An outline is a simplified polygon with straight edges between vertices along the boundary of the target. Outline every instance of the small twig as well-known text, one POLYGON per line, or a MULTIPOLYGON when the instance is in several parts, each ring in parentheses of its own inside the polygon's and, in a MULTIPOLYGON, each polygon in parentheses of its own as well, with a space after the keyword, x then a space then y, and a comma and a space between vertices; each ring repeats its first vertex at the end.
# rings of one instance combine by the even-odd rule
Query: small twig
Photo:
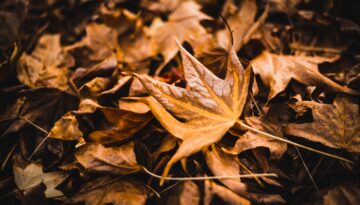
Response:
POLYGON ((266 173, 256 174, 238 175, 221 176, 217 176, 199 177, 163 177, 153 173, 144 167, 143 168, 143 169, 145 172, 146 173, 153 177, 160 179, 171 181, 199 181, 215 179, 227 179, 246 178, 267 177, 277 177, 277 175, 273 173, 266 173))
POLYGON ((39 126, 32 122, 26 118, 21 116, 18 117, 24 120, 39 130, 46 134, 48 134, 48 131, 47 131, 39 126))
POLYGON ((28 159, 28 160, 32 160, 31 159, 33 156, 38 150, 45 142, 48 138, 48 136, 49 132, 32 122, 26 118, 21 116, 19 116, 19 117, 27 122, 42 132, 48 135, 40 142, 40 143, 31 154, 28 159))
POLYGON ((2 172, 4 170, 7 163, 10 157, 14 151, 18 144, 17 142, 11 149, 9 153, 7 155, 2 164, 1 168, 2 172))
POLYGON ((303 158, 299 149, 295 146, 294 146, 299 155, 300 158, 302 163, 305 168, 306 171, 309 176, 310 179, 314 186, 314 187, 317 191, 319 190, 317 185, 315 181, 312 176, 312 175, 309 170, 303 158))
POLYGON ((326 156, 336 159, 346 162, 354 164, 354 162, 348 159, 338 156, 312 148, 295 142, 290 141, 290 140, 279 137, 265 132, 261 131, 250 126, 238 120, 237 122, 243 127, 249 130, 267 137, 269 137, 295 146, 298 147, 326 156))

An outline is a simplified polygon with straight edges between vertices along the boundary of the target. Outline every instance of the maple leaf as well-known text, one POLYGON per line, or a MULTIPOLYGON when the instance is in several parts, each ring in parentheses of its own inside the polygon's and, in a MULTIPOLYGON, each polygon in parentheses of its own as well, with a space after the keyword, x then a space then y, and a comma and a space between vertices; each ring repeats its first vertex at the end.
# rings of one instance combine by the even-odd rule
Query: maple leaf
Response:
POLYGON ((43 173, 42 166, 38 164, 34 163, 32 163, 28 165, 23 169, 14 164, 14 168, 13 166, 15 182, 19 189, 24 191, 28 189, 30 189, 42 183, 46 186, 45 195, 48 198, 63 196, 63 193, 60 191, 55 189, 60 183, 66 179, 67 175, 63 172, 55 172, 43 173))
POLYGON ((286 134, 305 138, 312 141, 319 142, 329 147, 340 149, 345 149, 350 152, 360 152, 360 118, 358 105, 353 103, 349 98, 342 95, 336 97, 333 105, 329 104, 322 104, 314 102, 298 102, 296 106, 304 106, 312 108, 312 111, 314 122, 298 124, 288 124, 285 130, 286 134))
POLYGON ((154 20, 150 28, 149 33, 151 40, 150 45, 153 55, 160 53, 164 56, 164 65, 168 62, 175 56, 178 51, 178 48, 176 44, 176 38, 182 44, 185 40, 191 42, 203 40, 207 33, 205 29, 201 26, 199 22, 206 19, 211 19, 210 17, 200 11, 200 6, 196 2, 190 1, 184 1, 178 6, 174 12, 169 15, 168 21, 164 23, 158 18, 154 20))
POLYGON ((281 55, 273 54, 267 51, 265 51, 251 63, 254 70, 254 73, 259 74, 265 85, 269 87, 270 91, 268 99, 275 97, 278 93, 284 90, 292 78, 296 80, 307 85, 320 86, 327 91, 336 92, 343 92, 351 94, 358 94, 357 92, 349 88, 340 85, 329 79, 321 74, 318 70, 318 64, 326 62, 333 62, 336 58, 315 57, 305 56, 295 56, 281 55))
POLYGON ((74 65, 74 59, 61 47, 59 34, 53 35, 48 35, 48 34, 41 37, 34 51, 30 54, 24 53, 21 57, 18 64, 17 69, 17 75, 20 81, 32 88, 45 87, 49 87, 58 88, 62 90, 66 90, 69 89, 69 77, 70 73, 69 68, 74 65))
POLYGON ((218 78, 180 45, 179 45, 183 63, 185 78, 187 81, 189 89, 185 89, 154 80, 146 75, 137 75, 139 79, 147 90, 153 97, 147 98, 148 103, 154 115, 162 125, 166 129, 173 135, 183 141, 174 156, 170 160, 166 166, 162 176, 167 175, 172 165, 181 158, 186 157, 220 140, 223 136, 234 124, 238 119, 242 112, 246 100, 251 74, 251 69, 244 70, 236 55, 235 50, 231 47, 229 53, 227 72, 225 80, 218 78))

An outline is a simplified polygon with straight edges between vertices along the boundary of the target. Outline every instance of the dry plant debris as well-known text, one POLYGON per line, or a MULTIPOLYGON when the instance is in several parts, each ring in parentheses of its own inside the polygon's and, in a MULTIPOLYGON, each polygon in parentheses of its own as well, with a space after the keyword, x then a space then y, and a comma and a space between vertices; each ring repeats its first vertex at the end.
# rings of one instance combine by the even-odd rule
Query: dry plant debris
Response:
POLYGON ((359 99, 360 91, 360 31, 358 16, 360 3, 337 0, 318 1, 314 0, 204 0, 106 0, 102 1, 90 0, 5 0, 0 3, 0 155, 0 204, 83 204, 87 205, 202 204, 208 205, 223 204, 360 204, 360 181, 359 177, 360 129, 359 99))

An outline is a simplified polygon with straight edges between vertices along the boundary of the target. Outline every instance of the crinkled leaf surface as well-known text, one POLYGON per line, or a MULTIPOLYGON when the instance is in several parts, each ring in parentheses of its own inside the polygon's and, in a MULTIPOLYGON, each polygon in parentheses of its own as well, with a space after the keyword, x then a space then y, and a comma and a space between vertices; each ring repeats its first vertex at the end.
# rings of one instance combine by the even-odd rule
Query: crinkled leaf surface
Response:
POLYGON ((343 95, 338 95, 333 104, 322 104, 314 102, 308 103, 306 101, 297 103, 297 106, 302 106, 311 107, 314 121, 310 123, 294 124, 289 124, 285 129, 286 134, 302 137, 312 141, 319 142, 329 147, 341 149, 344 149, 350 152, 360 152, 360 123, 359 106, 351 101, 350 98, 343 95))
POLYGON ((356 94, 357 92, 349 88, 341 86, 323 75, 318 71, 318 64, 326 62, 333 62, 336 58, 319 57, 303 56, 293 56, 281 55, 273 54, 265 50, 261 55, 254 60, 252 64, 254 71, 254 73, 259 74, 265 85, 270 88, 270 92, 268 98, 269 99, 273 98, 279 93, 283 91, 289 83, 292 78, 298 81, 307 85, 320 86, 327 91, 336 92, 343 92, 352 94, 356 94))
POLYGON ((185 49, 181 47, 181 53, 183 62, 185 77, 187 81, 189 89, 182 88, 167 84, 153 79, 145 75, 138 76, 144 86, 153 97, 148 98, 149 105, 154 115, 164 127, 172 134, 183 141, 178 150, 168 163, 162 175, 166 176, 173 163, 181 159, 197 152, 220 140, 230 127, 232 127, 241 114, 246 100, 251 73, 250 69, 244 70, 236 55, 233 48, 230 49, 227 70, 227 74, 225 80, 218 78, 189 53, 185 49))

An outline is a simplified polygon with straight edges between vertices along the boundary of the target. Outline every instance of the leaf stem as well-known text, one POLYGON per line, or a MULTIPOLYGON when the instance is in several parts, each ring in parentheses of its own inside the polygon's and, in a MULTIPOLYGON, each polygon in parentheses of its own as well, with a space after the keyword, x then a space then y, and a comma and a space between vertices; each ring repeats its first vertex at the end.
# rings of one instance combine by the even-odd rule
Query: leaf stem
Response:
POLYGON ((153 173, 144 167, 143 168, 144 172, 148 174, 153 177, 164 180, 173 181, 190 181, 188 180, 196 181, 200 181, 214 179, 227 179, 246 178, 267 177, 278 177, 277 174, 271 173, 250 174, 242 175, 238 175, 220 176, 215 176, 197 177, 163 177, 154 173, 153 173))
POLYGON ((311 151, 326 156, 336 159, 346 162, 354 164, 354 162, 348 159, 338 156, 312 148, 295 142, 290 141, 290 140, 279 137, 262 131, 254 128, 238 120, 237 123, 239 123, 242 127, 246 128, 246 129, 262 135, 268 137, 293 145, 297 147, 311 151))

